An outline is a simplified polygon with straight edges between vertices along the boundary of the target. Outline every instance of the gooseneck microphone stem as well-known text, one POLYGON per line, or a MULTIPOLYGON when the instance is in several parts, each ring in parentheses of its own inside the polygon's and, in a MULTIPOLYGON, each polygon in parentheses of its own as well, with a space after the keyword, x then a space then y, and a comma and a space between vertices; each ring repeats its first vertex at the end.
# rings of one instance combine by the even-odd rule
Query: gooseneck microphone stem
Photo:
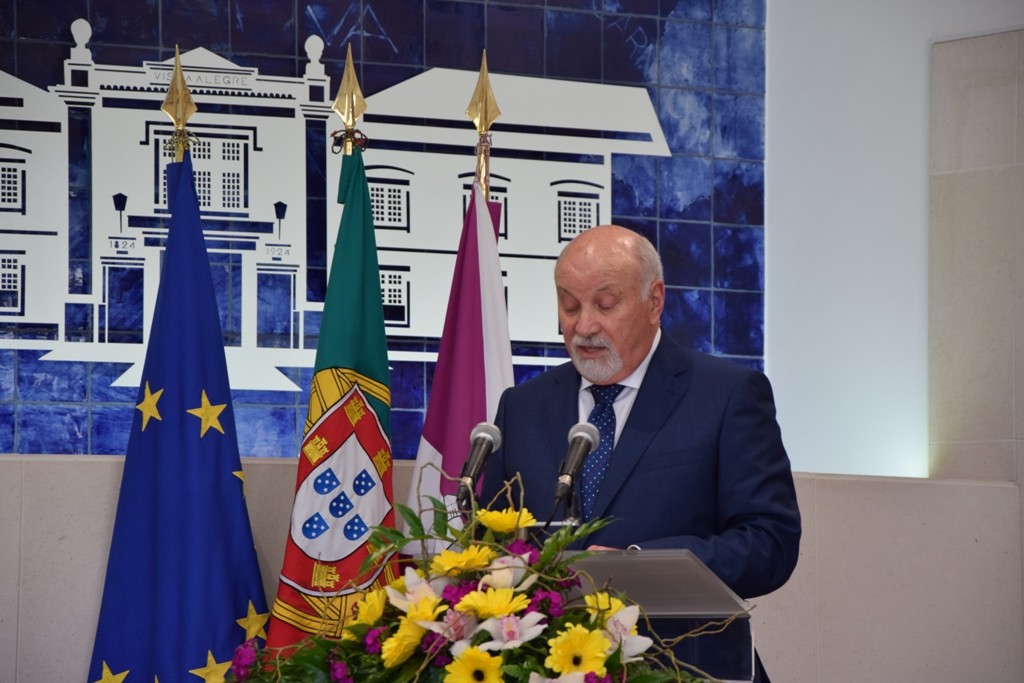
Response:
POLYGON ((578 516, 577 506, 573 504, 575 498, 572 493, 573 485, 578 479, 586 458, 598 445, 600 441, 600 434, 595 426, 587 422, 579 422, 569 430, 568 436, 569 448, 560 468, 556 486, 554 505, 551 515, 545 525, 545 529, 549 526, 560 501, 564 505, 567 513, 566 522, 578 516))
POLYGON ((501 447, 502 439, 500 431, 495 424, 480 422, 472 431, 470 437, 471 450, 460 474, 460 481, 456 498, 458 509, 464 513, 471 512, 476 485, 483 470, 487 459, 493 451, 501 447))

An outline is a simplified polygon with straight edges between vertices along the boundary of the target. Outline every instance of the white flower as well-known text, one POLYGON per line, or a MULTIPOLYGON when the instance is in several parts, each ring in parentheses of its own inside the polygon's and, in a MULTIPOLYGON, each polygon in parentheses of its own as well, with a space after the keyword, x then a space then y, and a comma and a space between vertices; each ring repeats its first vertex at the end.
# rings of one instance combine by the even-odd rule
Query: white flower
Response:
POLYGON ((489 573, 482 577, 479 583, 479 589, 489 586, 496 588, 512 588, 517 592, 528 590, 539 578, 537 574, 529 571, 528 554, 522 555, 504 555, 497 558, 487 567, 489 573))
POLYGON ((438 593, 435 589, 435 583, 443 590, 443 586, 448 584, 446 580, 430 582, 421 577, 413 568, 407 567, 404 574, 405 586, 405 593, 401 593, 390 585, 385 587, 389 600, 395 607, 404 612, 408 612, 410 605, 418 603, 424 598, 438 599, 438 593))
POLYGON ((532 612, 521 618, 513 614, 490 618, 481 623, 477 630, 487 631, 492 637, 492 641, 484 643, 479 646, 481 650, 503 650, 517 647, 543 633, 545 625, 540 623, 545 619, 544 615, 538 612, 532 612))
POLYGON ((444 613, 441 621, 428 622, 422 621, 417 622, 418 625, 442 636, 453 643, 449 650, 453 656, 457 657, 469 646, 472 636, 478 629, 478 620, 473 614, 461 613, 450 609, 444 613))
POLYGON ((642 659, 638 655, 648 649, 653 643, 652 639, 636 634, 636 625, 639 615, 639 605, 631 605, 617 611, 607 618, 603 632, 612 644, 612 651, 621 646, 622 653, 621 662, 626 663, 642 659))

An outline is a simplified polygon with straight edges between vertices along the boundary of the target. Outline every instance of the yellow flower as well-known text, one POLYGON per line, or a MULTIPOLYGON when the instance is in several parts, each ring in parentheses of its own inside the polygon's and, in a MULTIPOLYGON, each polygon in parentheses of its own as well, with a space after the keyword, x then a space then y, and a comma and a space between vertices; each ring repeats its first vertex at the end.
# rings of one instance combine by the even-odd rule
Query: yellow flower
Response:
POLYGON ((460 552, 445 549, 432 559, 430 571, 435 576, 455 575, 466 572, 484 569, 497 557, 497 552, 490 547, 474 545, 460 552))
POLYGON ((606 592, 596 592, 584 596, 587 606, 587 610, 593 620, 591 621, 603 626, 609 617, 625 607, 625 604, 619 599, 610 595, 606 592))
POLYGON ((362 599, 355 605, 356 616, 352 623, 372 625, 377 623, 382 617, 387 601, 386 591, 382 588, 365 593, 362 599))
POLYGON ((504 679, 500 669, 503 659, 499 656, 493 656, 483 651, 478 647, 470 647, 445 667, 447 674, 444 679, 444 683, 503 683, 504 679))
POLYGON ((486 592, 477 590, 467 594, 462 599, 455 607, 456 611, 475 614, 481 619, 486 619, 519 612, 529 607, 529 598, 521 594, 516 594, 512 588, 488 588, 486 592))
POLYGON ((600 677, 606 675, 605 661, 612 643, 599 631, 592 631, 581 625, 573 625, 547 641, 550 651, 543 665, 560 674, 581 673, 593 672, 600 677))
POLYGON ((506 534, 514 532, 517 528, 535 525, 537 521, 527 509, 517 511, 510 507, 502 511, 480 510, 477 514, 478 521, 493 532, 506 534))
POLYGON ((434 621, 438 615, 447 610, 447 606, 441 604, 442 600, 440 597, 427 596, 422 598, 417 602, 410 605, 407 615, 408 620, 416 622, 425 621, 434 621))
MULTIPOLYGON (((382 617, 388 599, 384 588, 380 588, 364 593, 362 599, 357 602, 354 607, 355 616, 349 620, 346 626, 357 625, 375 625, 382 617)), ((346 628, 342 634, 342 640, 351 640, 357 638, 346 628)))
POLYGON ((385 668, 393 668, 405 662, 416 650, 427 630, 405 617, 401 617, 399 627, 394 635, 385 640, 381 647, 381 655, 385 668))

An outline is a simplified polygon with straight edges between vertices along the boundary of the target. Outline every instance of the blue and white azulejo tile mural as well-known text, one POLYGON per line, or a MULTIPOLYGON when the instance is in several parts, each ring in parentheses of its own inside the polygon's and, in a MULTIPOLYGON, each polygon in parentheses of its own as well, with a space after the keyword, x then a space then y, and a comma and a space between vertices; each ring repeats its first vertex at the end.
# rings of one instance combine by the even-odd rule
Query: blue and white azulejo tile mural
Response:
POLYGON ((334 201, 341 160, 330 152, 329 133, 342 125, 330 110, 349 45, 369 108, 359 127, 371 140, 364 156, 372 192, 391 361, 393 451, 401 459, 416 455, 473 164, 476 132, 465 114, 484 50, 502 117, 493 125, 492 197, 502 202, 500 251, 518 382, 562 360, 551 280, 552 262, 565 242, 590 225, 615 221, 649 237, 663 256, 668 292, 663 328, 680 343, 760 368, 764 351, 764 0, 358 0, 344 1, 212 0, 190 3, 69 2, 33 12, 23 0, 0 1, 0 453, 122 454, 127 443, 168 218, 163 178, 170 121, 160 110, 177 44, 198 111, 188 126, 200 139, 193 156, 231 375, 241 453, 250 456, 292 456, 298 452, 327 276, 340 209, 334 201))

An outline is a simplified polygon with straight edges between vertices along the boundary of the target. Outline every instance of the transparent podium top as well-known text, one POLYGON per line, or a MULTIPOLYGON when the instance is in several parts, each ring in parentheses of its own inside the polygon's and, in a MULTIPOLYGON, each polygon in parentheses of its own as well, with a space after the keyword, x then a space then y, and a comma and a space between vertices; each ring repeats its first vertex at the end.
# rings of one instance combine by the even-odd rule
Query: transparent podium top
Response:
POLYGON ((590 556, 573 562, 572 566, 582 574, 581 592, 588 593, 608 585, 613 591, 625 593, 630 600, 639 604, 651 617, 689 617, 720 618, 732 616, 749 609, 749 605, 730 589, 688 549, 659 550, 629 550, 599 551, 590 556))

